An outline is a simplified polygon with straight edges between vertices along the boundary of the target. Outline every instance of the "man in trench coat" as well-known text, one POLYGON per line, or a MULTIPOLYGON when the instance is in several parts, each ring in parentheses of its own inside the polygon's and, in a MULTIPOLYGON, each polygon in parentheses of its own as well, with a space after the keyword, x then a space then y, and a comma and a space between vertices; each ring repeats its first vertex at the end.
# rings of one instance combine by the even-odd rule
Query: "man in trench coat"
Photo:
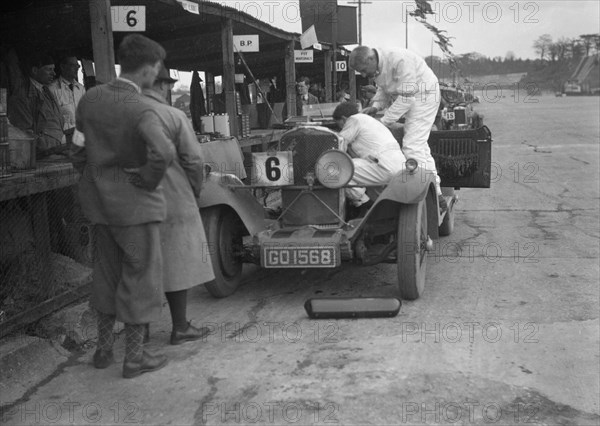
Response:
POLYGON ((186 320, 187 289, 215 279, 204 229, 196 200, 200 195, 203 178, 203 166, 199 144, 190 121, 182 111, 167 104, 166 98, 170 89, 176 81, 170 77, 167 70, 163 65, 152 88, 142 92, 155 102, 164 131, 176 151, 175 158, 167 170, 162 182, 167 203, 167 216, 165 221, 161 223, 161 244, 163 259, 163 286, 170 310, 172 321, 172 330, 170 342, 175 345, 199 339, 206 335, 208 331, 207 327, 197 328, 186 320))

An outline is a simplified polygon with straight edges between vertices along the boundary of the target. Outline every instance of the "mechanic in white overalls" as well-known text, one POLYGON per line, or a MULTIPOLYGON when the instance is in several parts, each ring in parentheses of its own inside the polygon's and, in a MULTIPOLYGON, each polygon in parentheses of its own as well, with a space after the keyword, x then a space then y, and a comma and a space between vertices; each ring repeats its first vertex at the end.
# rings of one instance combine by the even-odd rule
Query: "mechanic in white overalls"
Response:
MULTIPOLYGON (((354 173, 349 185, 364 185, 377 186, 387 184, 393 176, 402 171, 405 166, 406 159, 397 141, 388 128, 378 120, 368 115, 359 113, 357 104, 350 102, 345 102, 338 105, 333 113, 333 117, 337 124, 341 128, 340 135, 343 139, 340 150, 347 151, 353 159, 354 167, 354 173)), ((345 189, 347 199, 356 207, 366 206, 369 201, 365 188, 354 187, 345 189)))
MULTIPOLYGON (((403 143, 402 150, 407 158, 413 158, 423 165, 427 173, 435 173, 437 195, 441 196, 440 180, 437 174, 435 163, 427 141, 439 107, 440 95, 438 79, 422 58, 409 50, 403 49, 392 51, 370 48, 366 46, 359 46, 352 51, 349 60, 349 66, 364 77, 374 78, 378 87, 372 106, 361 110, 366 114, 372 114, 385 109, 381 122, 388 127, 394 125, 401 117, 405 116, 403 143)), ((442 210, 446 208, 444 199, 440 197, 440 206, 442 210)))

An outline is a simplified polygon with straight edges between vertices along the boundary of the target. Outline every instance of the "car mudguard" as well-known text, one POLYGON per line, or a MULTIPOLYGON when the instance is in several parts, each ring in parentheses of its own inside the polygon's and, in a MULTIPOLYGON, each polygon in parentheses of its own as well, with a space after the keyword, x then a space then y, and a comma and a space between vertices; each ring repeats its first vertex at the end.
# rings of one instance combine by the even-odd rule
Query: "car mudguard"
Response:
POLYGON ((199 199, 197 201, 200 209, 221 205, 225 205, 231 207, 238 215, 247 229, 250 235, 254 235, 265 229, 265 212, 260 202, 252 195, 251 190, 237 187, 244 185, 242 181, 234 175, 217 172, 210 172, 205 178, 199 199))
POLYGON ((384 188, 367 214, 362 222, 350 233, 351 237, 360 233, 361 228, 372 221, 376 221, 379 216, 379 210, 384 211, 389 208, 389 202, 400 204, 415 204, 422 200, 426 199, 427 205, 427 213, 428 227, 431 238, 438 238, 438 228, 441 222, 438 205, 438 199, 435 187, 435 175, 419 167, 411 173, 405 170, 395 175, 388 185, 384 188))

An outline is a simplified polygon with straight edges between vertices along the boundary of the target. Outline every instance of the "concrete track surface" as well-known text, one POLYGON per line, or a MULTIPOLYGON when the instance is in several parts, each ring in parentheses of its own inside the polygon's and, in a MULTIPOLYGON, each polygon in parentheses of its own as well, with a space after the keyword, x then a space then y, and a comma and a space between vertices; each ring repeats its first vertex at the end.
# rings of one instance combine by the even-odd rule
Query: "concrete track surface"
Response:
MULTIPOLYGON (((330 296, 395 296, 397 271, 393 263, 363 268, 349 264, 336 271, 308 270, 267 271, 248 266, 243 285, 232 297, 214 300, 202 286, 191 291, 188 314, 195 324, 208 326, 214 332, 203 340, 175 347, 168 345, 170 319, 165 305, 162 322, 152 325, 151 348, 165 352, 170 358, 167 368, 129 380, 121 379, 122 335, 116 343, 117 363, 103 371, 90 366, 93 350, 63 354, 59 365, 36 379, 23 378, 18 396, 2 398, 2 420, 7 424, 320 424, 459 424, 490 424, 599 425, 599 181, 600 97, 560 98, 536 95, 532 97, 506 90, 503 94, 488 92, 476 107, 493 133, 493 188, 460 190, 454 234, 438 241, 428 261, 426 292, 418 301, 404 302, 399 315, 392 319, 309 320, 302 306, 307 298, 330 296)), ((43 372, 44 359, 32 365, 43 372)))

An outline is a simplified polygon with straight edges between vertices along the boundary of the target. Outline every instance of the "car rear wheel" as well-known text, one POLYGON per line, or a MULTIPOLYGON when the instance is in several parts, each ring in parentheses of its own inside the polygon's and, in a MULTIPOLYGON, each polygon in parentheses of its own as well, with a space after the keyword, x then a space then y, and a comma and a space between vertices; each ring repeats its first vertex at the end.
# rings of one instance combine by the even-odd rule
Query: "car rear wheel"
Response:
POLYGON ((399 214, 397 238, 397 261, 399 288, 400 298, 407 300, 415 300, 423 293, 425 284, 427 249, 427 243, 429 239, 427 221, 427 209, 426 200, 423 200, 416 204, 402 204, 400 210, 399 214))
POLYGON ((229 208, 213 207, 200 210, 206 234, 209 252, 215 275, 215 280, 204 285, 212 296, 220 298, 228 296, 234 293, 241 281, 243 262, 242 258, 244 226, 237 214, 229 208))

